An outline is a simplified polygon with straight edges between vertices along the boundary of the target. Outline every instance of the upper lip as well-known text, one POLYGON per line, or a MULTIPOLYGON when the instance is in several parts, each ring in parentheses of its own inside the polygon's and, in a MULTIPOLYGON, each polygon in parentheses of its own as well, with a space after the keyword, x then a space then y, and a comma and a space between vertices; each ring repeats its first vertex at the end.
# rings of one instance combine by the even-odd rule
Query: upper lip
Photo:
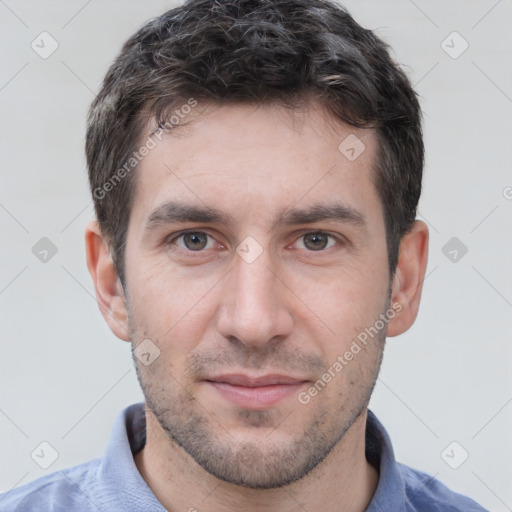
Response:
POLYGON ((291 377, 291 376, 276 374, 269 374, 256 377, 240 374, 230 374, 228 375, 222 375, 208 378, 204 380, 235 385, 249 387, 255 387, 285 384, 295 384, 306 381, 306 379, 291 377))

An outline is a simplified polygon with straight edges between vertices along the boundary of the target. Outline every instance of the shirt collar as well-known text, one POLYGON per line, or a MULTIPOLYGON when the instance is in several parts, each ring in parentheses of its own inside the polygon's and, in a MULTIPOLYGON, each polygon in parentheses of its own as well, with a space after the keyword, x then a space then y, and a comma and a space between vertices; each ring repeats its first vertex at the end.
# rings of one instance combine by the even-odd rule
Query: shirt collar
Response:
MULTIPOLYGON (((119 504, 131 510, 137 509, 149 511, 160 511, 164 509, 140 474, 132 457, 144 447, 146 436, 146 425, 144 403, 137 403, 128 407, 117 416, 103 460, 98 468, 97 478, 99 482, 119 497, 119 504)), ((379 469, 379 483, 366 512, 384 512, 388 510, 401 511, 405 509, 405 483, 395 459, 391 441, 385 429, 373 413, 368 411, 366 430, 366 458, 379 469)))
POLYGON ((100 485, 105 487, 106 491, 118 497, 119 510, 131 510, 160 511, 165 510, 153 493, 139 472, 134 460, 133 455, 142 449, 145 443, 146 424, 144 403, 137 403, 126 408, 119 414, 115 421, 102 463, 98 466, 97 478, 100 485))
POLYGON ((367 459, 378 467, 379 471, 379 480, 377 488, 366 512, 383 512, 389 510, 399 512, 405 509, 405 483, 395 459, 394 453, 390 438, 383 426, 372 412, 368 410, 366 429, 366 453, 367 459))

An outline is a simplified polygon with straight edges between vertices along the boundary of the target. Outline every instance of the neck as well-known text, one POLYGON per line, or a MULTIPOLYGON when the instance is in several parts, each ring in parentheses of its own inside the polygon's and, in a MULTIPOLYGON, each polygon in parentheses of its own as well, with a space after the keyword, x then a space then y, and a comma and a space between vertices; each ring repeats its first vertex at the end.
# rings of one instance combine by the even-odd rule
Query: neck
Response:
POLYGON ((147 438, 145 448, 134 457, 137 468, 157 498, 169 512, 182 510, 208 512, 227 512, 245 510, 256 512, 268 512, 278 510, 282 512, 297 512, 305 510, 321 510, 325 512, 359 512, 367 509, 378 483, 378 473, 365 459, 365 441, 366 411, 360 416, 326 458, 301 480, 287 486, 274 489, 253 489, 228 483, 218 479, 199 466, 184 450, 169 439, 152 413, 146 407, 146 420, 147 438))

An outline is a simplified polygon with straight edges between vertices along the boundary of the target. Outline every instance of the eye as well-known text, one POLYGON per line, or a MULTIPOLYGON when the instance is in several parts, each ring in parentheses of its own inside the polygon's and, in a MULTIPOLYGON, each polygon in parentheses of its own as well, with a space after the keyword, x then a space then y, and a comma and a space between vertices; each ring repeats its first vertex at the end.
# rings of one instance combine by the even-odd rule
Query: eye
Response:
POLYGON ((302 249, 304 248, 311 251, 321 251, 330 248, 336 244, 336 239, 332 235, 322 232, 311 232, 313 233, 308 233, 299 238, 298 242, 298 247, 302 249))
POLYGON ((170 242, 175 242, 177 246, 183 249, 197 252, 206 249, 212 248, 214 244, 214 240, 207 234, 203 232, 188 232, 180 235, 175 238, 170 242))

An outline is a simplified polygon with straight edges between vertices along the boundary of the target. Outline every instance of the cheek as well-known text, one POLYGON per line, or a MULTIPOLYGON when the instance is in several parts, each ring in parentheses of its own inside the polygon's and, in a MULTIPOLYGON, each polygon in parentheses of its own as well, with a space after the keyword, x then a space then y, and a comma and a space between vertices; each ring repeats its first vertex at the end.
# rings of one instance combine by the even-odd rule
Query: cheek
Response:
POLYGON ((360 332, 373 323, 385 306, 387 295, 387 275, 365 263, 347 268, 330 269, 326 273, 313 280, 305 280, 296 279, 294 290, 306 306, 310 308, 329 328, 331 334, 330 338, 338 348, 341 348, 360 332))
POLYGON ((188 279, 181 275, 179 269, 164 269, 163 266, 153 265, 146 272, 142 268, 131 283, 130 303, 132 316, 136 322, 136 332, 140 335, 157 340, 161 350, 175 353, 188 352, 198 343, 213 311, 211 290, 215 283, 213 278, 193 280, 188 279))

